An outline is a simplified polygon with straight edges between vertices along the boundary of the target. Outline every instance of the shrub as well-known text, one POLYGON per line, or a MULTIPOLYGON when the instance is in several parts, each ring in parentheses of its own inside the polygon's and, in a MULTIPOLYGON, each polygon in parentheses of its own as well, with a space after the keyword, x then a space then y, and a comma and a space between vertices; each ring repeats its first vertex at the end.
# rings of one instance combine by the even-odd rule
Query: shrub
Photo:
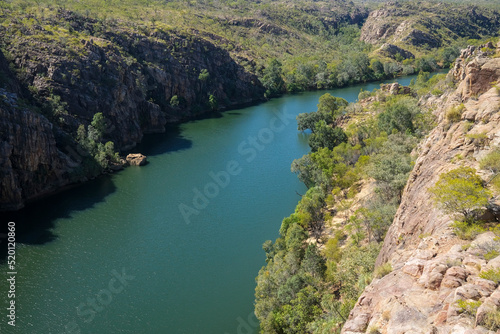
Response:
POLYGON ((177 95, 174 95, 170 100, 170 106, 174 108, 178 107, 180 102, 179 103, 179 99, 177 95))
POLYGON ((475 147, 483 147, 487 144, 488 140, 488 137, 486 132, 480 132, 482 133, 468 134, 467 133, 466 138, 471 139, 475 147))
POLYGON ((481 301, 468 301, 460 299, 456 301, 458 305, 461 313, 465 313, 470 315, 474 317, 477 311, 477 310, 482 303, 481 301))
POLYGON ((392 265, 388 262, 384 264, 375 268, 374 275, 374 277, 379 278, 381 278, 392 272, 392 265))
POLYGON ((479 276, 480 277, 484 279, 490 280, 494 282, 498 285, 500 282, 500 269, 495 269, 493 268, 491 269, 480 273, 479 276))
POLYGON ((455 221, 452 225, 453 231, 460 239, 467 240, 471 240, 475 239, 476 236, 486 231, 485 230, 485 229, 475 223, 471 223, 459 221, 455 221))
POLYGON ((465 109, 465 107, 463 103, 458 106, 454 107, 447 111, 445 116, 447 121, 451 123, 459 122, 461 120, 462 114, 465 109))
POLYGON ((484 211, 484 206, 488 204, 488 200, 491 195, 490 191, 484 188, 481 179, 476 173, 475 169, 468 167, 460 167, 445 173, 441 174, 437 183, 433 187, 429 188, 429 192, 434 196, 435 205, 448 214, 456 215, 462 216, 464 222, 472 223, 476 217, 484 211))
POLYGON ((431 92, 432 95, 438 96, 443 94, 443 91, 437 88, 434 88, 431 92))
POLYGON ((482 324, 481 325, 491 331, 496 331, 500 330, 500 310, 495 310, 493 311, 487 312, 484 319, 482 324))
POLYGON ((490 260, 496 258, 499 254, 500 256, 500 253, 496 250, 492 250, 488 252, 484 255, 485 260, 489 261, 490 260))
POLYGON ((480 168, 491 172, 496 174, 496 173, 500 172, 500 149, 496 148, 487 154, 480 162, 480 168))

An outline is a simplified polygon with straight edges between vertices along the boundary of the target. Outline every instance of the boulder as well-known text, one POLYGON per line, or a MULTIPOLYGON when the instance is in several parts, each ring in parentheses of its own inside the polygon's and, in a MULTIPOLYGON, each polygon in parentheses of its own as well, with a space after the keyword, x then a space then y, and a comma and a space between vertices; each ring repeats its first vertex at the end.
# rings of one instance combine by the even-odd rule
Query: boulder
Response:
POLYGON ((142 166, 146 164, 147 164, 147 157, 139 153, 135 154, 128 154, 126 158, 126 162, 127 161, 129 165, 134 166, 142 166))

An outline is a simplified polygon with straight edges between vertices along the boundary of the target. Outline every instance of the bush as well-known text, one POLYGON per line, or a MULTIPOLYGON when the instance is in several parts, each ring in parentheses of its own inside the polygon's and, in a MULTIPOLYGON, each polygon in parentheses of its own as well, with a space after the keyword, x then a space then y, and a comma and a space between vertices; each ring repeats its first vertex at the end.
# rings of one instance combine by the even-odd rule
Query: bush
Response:
POLYGON ((471 240, 475 239, 476 236, 486 231, 485 230, 485 229, 475 223, 471 223, 459 221, 455 221, 452 225, 453 231, 457 236, 458 237, 463 240, 471 240))
POLYGON ((461 121, 462 114, 465 109, 465 107, 463 103, 458 106, 454 107, 447 111, 445 116, 447 121, 450 123, 455 123, 461 121))
POLYGON ((374 275, 374 277, 379 278, 381 278, 392 272, 392 265, 388 262, 384 264, 375 268, 374 275))
POLYGON ((170 100, 170 106, 174 108, 178 107, 180 103, 179 99, 177 95, 174 95, 170 100))
POLYGON ((456 301, 458 305, 461 313, 465 313, 469 315, 474 316, 476 315, 477 310, 482 303, 481 301, 468 301, 460 299, 456 301))
POLYGON ((500 282, 500 269, 496 269, 492 268, 492 269, 482 272, 479 275, 480 278, 486 279, 494 282, 498 285, 500 282))
POLYGON ((495 250, 492 250, 488 252, 484 255, 485 260, 489 261, 490 260, 495 258, 500 255, 499 251, 495 250))
POLYGON ((466 138, 471 139, 475 147, 483 147, 487 144, 488 140, 488 137, 486 132, 480 132, 482 133, 468 134, 467 133, 466 138))
POLYGON ((491 331, 496 331, 500 330, 500 310, 495 310, 493 311, 487 312, 484 319, 482 324, 481 325, 491 331))
POLYGON ((495 174, 500 172, 500 149, 496 148, 486 155, 480 162, 480 168, 486 170, 487 170, 495 174))
POLYGON ((464 222, 472 223, 478 215, 484 212, 484 206, 488 205, 488 200, 491 196, 490 191, 484 188, 482 180, 476 173, 475 169, 468 167, 460 167, 445 173, 441 174, 437 183, 433 187, 429 188, 429 192, 434 196, 435 205, 448 214, 457 215, 462 217, 464 222))

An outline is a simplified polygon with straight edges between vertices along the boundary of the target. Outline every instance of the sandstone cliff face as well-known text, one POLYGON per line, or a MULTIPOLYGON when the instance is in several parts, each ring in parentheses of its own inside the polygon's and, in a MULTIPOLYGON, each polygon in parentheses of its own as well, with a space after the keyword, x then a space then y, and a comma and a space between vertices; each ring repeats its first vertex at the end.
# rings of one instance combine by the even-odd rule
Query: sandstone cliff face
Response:
POLYGON ((23 38, 15 37, 16 27, 10 27, 4 41, 16 67, 22 69, 25 83, 42 99, 51 95, 57 95, 68 104, 68 116, 64 116, 64 124, 72 131, 76 131, 75 124, 89 123, 96 112, 103 112, 110 126, 107 135, 119 149, 128 149, 140 141, 144 133, 162 132, 167 121, 178 121, 210 110, 209 95, 214 95, 221 109, 253 102, 263 98, 263 89, 256 76, 250 74, 234 62, 227 52, 202 39, 154 30, 142 33, 112 24, 102 26, 96 21, 78 16, 70 12, 60 11, 54 22, 48 19, 40 25, 33 25, 31 29, 21 26, 23 38), (74 37, 54 38, 60 31, 50 27, 57 27, 69 25, 74 32, 74 37), (179 105, 172 107, 169 102, 175 94, 179 100, 179 105), (208 77, 200 81, 199 76, 202 70, 208 71, 208 77), (94 36, 99 28, 99 37, 94 36), (49 27, 42 24, 54 24, 49 27))
POLYGON ((46 117, 34 112, 28 108, 20 105, 19 97, 22 93, 21 87, 10 71, 6 60, 0 51, 0 73, 8 90, 0 88, 0 208, 10 210, 19 209, 25 201, 49 193, 69 183, 84 180, 84 178, 71 172, 78 166, 77 162, 71 160, 70 156, 64 153, 58 148, 56 140, 56 130, 46 117))
POLYGON ((1 153, 2 165, 0 210, 19 208, 25 201, 54 190, 64 185, 85 179, 86 175, 74 176, 73 170, 81 166, 81 159, 74 152, 78 150, 74 137, 80 124, 88 126, 96 113, 103 112, 107 125, 103 140, 112 140, 117 150, 127 150, 139 143, 145 133, 164 132, 166 123, 184 120, 208 112, 257 102, 263 99, 264 89, 256 76, 247 72, 231 58, 226 51, 199 37, 155 29, 128 28, 119 22, 99 22, 61 9, 55 17, 33 19, 29 16, 22 18, 13 17, 9 26, 0 26, 1 41, 9 57, 9 62, 1 55, 0 62, 5 74, 0 79, 0 87, 12 102, 21 98, 37 108, 22 108, 6 103, 0 104, 1 153), (21 20, 32 20, 35 24, 25 25, 21 20), (15 69, 17 76, 9 71, 9 65, 15 69), (177 96, 177 103, 170 103, 173 96, 177 96))
MULTIPOLYGON (((487 251, 500 246, 491 232, 481 235, 467 248, 461 246, 468 243, 454 236, 449 225, 451 219, 433 206, 427 189, 435 184, 440 174, 464 164, 479 169, 478 162, 491 148, 500 144, 500 96, 491 83, 500 80, 500 58, 490 59, 470 49, 464 52, 449 75, 456 79, 457 89, 438 98, 429 98, 421 103, 434 108, 439 123, 419 147, 419 155, 404 192, 401 205, 387 234, 376 265, 391 263, 393 271, 383 278, 374 280, 359 299, 343 329, 343 333, 363 333, 369 329, 385 333, 488 333, 484 327, 479 326, 486 310, 500 306, 500 289, 492 282, 478 277, 479 272, 490 267, 500 268, 500 257, 486 262, 483 256, 487 251), (460 313, 456 301, 460 299, 481 300, 483 304, 476 314, 477 319, 460 313), (465 107, 461 122, 449 125, 444 116, 448 109, 463 102, 465 107), (479 145, 465 135, 483 133, 489 138, 485 146, 479 145)), ((485 180, 490 176, 480 172, 485 180)), ((498 219, 498 216, 490 215, 489 219, 498 219)))

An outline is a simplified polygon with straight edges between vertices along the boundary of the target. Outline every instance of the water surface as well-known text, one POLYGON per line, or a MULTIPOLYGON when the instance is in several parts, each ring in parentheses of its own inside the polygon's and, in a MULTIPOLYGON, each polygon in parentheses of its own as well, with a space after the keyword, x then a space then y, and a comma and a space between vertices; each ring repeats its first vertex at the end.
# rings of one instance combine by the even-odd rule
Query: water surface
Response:
MULTIPOLYGON (((265 259, 261 246, 265 240, 277 238, 282 218, 289 215, 306 189, 290 171, 291 162, 308 152, 307 137, 296 130, 295 115, 315 110, 319 97, 328 91, 320 91, 287 96, 256 106, 224 113, 219 117, 193 121, 172 129, 166 134, 148 136, 137 150, 149 156, 150 163, 143 167, 130 167, 119 173, 101 178, 30 205, 13 218, 17 225, 17 283, 16 287, 17 327, 6 327, 5 315, 6 299, 2 298, 1 333, 204 333, 256 333, 258 325, 253 314, 255 278, 265 259)), ((380 87, 377 82, 327 92, 353 102, 361 89, 370 90, 380 87)), ((7 288, 4 278, 0 284, 2 294, 7 288)), ((398 80, 404 84, 409 84, 410 77, 398 80)), ((5 263, 0 266, 2 273, 8 272, 5 263)))

